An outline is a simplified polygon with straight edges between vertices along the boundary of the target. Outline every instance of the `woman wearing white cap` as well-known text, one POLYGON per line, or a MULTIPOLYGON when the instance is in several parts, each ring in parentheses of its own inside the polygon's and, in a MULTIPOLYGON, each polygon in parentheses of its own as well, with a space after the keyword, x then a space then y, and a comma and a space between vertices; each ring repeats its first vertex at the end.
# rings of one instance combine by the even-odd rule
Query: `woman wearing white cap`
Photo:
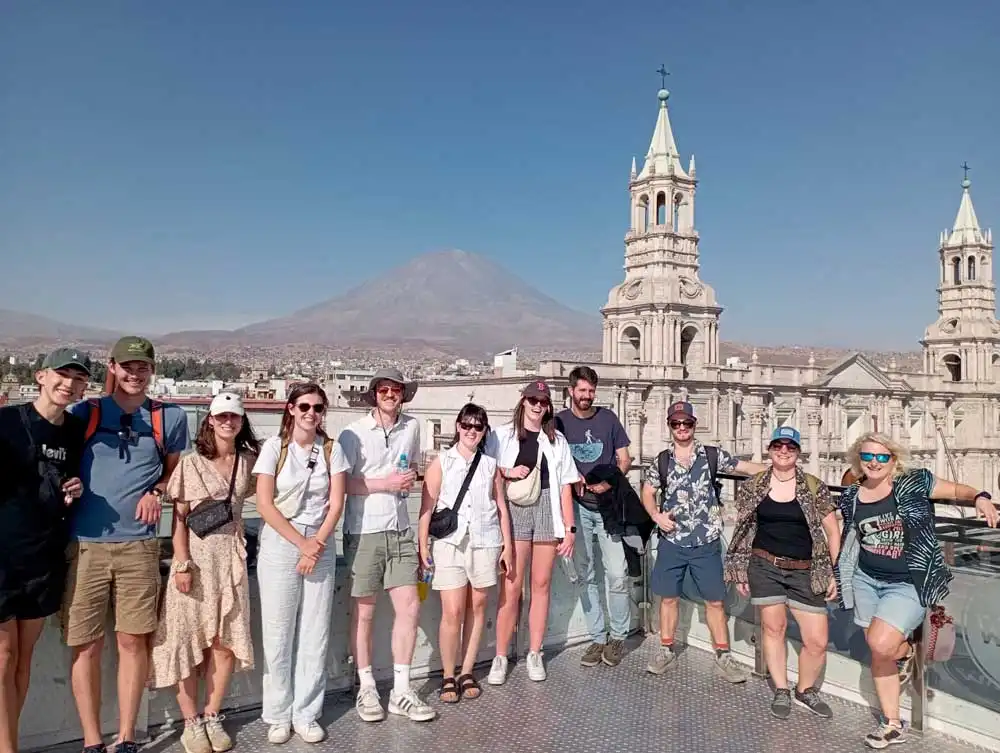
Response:
POLYGON ((195 451, 184 455, 168 483, 167 495, 173 502, 173 560, 158 627, 153 640, 151 685, 158 688, 177 685, 178 703, 186 723, 181 741, 187 753, 209 753, 229 750, 233 743, 221 724, 220 710, 233 670, 248 671, 254 663, 250 626, 250 610, 242 511, 245 498, 252 493, 251 471, 260 447, 245 413, 240 396, 222 392, 213 399, 195 440, 195 451), (206 701, 202 715, 198 713, 199 673, 206 677, 206 701))

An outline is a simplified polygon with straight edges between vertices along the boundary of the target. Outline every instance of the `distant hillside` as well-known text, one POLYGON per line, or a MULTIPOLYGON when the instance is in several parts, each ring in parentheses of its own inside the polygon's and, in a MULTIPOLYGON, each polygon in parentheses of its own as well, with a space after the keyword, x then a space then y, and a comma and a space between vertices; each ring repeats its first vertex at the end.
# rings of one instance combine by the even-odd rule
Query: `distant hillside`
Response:
POLYGON ((98 328, 65 323, 37 315, 6 309, 0 309, 0 345, 13 348, 31 345, 49 345, 54 346, 59 343, 71 343, 81 345, 106 345, 115 341, 118 336, 115 332, 98 328))

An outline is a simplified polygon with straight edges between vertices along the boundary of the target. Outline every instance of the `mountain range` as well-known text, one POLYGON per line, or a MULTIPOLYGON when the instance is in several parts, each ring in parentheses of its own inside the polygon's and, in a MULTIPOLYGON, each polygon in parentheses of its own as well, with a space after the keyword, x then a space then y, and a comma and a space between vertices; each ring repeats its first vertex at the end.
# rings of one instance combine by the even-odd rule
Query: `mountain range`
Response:
MULTIPOLYGON (((207 352, 255 347, 308 346, 397 351, 408 356, 458 356, 480 358, 515 345, 529 352, 541 354, 600 353, 601 320, 598 314, 571 309, 484 256, 459 250, 447 250, 420 255, 403 265, 388 270, 341 295, 282 316, 232 330, 194 330, 152 335, 160 352, 207 352)), ((102 349, 111 345, 119 334, 106 329, 64 323, 30 314, 0 308, 0 347, 44 349, 61 342, 102 349)), ((805 364, 812 352, 819 366, 833 363, 852 351, 843 349, 800 346, 757 347, 736 343, 721 343, 721 357, 737 355, 746 363, 755 349, 763 363, 805 364)), ((883 365, 894 357, 902 369, 919 366, 919 353, 865 353, 883 365)))

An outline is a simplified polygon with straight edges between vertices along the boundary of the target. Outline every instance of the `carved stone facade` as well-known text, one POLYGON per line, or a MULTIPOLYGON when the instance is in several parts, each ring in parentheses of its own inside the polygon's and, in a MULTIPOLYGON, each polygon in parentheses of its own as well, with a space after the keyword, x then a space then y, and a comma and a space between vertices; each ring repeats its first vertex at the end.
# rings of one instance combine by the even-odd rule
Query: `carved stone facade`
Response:
MULTIPOLYGON (((839 482, 846 467, 843 455, 853 440, 868 429, 879 429, 912 449, 915 463, 949 479, 959 474, 964 482, 998 493, 996 476, 1000 470, 1000 324, 996 319, 991 232, 979 228, 966 180, 954 228, 942 235, 938 257, 942 277, 938 291, 939 319, 924 333, 924 367, 920 373, 901 372, 894 361, 884 369, 857 353, 824 370, 811 357, 804 367, 761 363, 755 351, 750 362, 719 363, 719 307, 713 289, 699 278, 699 238, 693 218, 697 182, 693 156, 686 171, 682 168, 667 113, 668 94, 661 90, 654 134, 641 171, 633 164, 629 183, 631 207, 624 254, 624 280, 611 289, 603 314, 602 363, 590 364, 601 377, 596 403, 616 411, 631 436, 633 457, 649 463, 670 438, 665 415, 670 403, 685 398, 694 404, 698 419, 697 437, 744 457, 761 459, 771 432, 782 424, 800 429, 806 468, 831 482, 839 482)), ((468 398, 487 407, 494 425, 507 420, 526 378, 430 383, 421 386, 409 412, 439 421, 447 435, 461 406, 468 398)), ((576 363, 549 360, 537 370, 558 391, 568 388, 567 376, 576 363)))

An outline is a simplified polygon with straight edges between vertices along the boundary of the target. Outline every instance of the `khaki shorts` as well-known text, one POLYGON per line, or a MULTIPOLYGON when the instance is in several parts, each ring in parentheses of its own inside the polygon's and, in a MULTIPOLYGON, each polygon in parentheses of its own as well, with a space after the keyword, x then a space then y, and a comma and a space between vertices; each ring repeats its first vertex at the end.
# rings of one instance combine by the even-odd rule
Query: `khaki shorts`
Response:
POLYGON ((344 555, 351 582, 351 596, 357 598, 372 596, 380 591, 405 586, 416 586, 419 563, 419 556, 413 529, 400 532, 393 531, 363 534, 345 534, 344 539, 344 555))
POLYGON ((458 545, 445 541, 436 540, 432 542, 432 553, 434 569, 431 585, 433 590, 448 590, 462 588, 471 582, 472 588, 483 589, 496 585, 498 578, 498 561, 502 547, 473 548, 467 534, 458 545))
POLYGON ((161 580, 159 567, 160 547, 158 539, 114 543, 96 542, 73 542, 68 551, 69 568, 62 612, 63 639, 70 646, 82 646, 103 637, 109 606, 114 606, 115 632, 137 635, 153 633, 157 628, 159 595, 161 580))

